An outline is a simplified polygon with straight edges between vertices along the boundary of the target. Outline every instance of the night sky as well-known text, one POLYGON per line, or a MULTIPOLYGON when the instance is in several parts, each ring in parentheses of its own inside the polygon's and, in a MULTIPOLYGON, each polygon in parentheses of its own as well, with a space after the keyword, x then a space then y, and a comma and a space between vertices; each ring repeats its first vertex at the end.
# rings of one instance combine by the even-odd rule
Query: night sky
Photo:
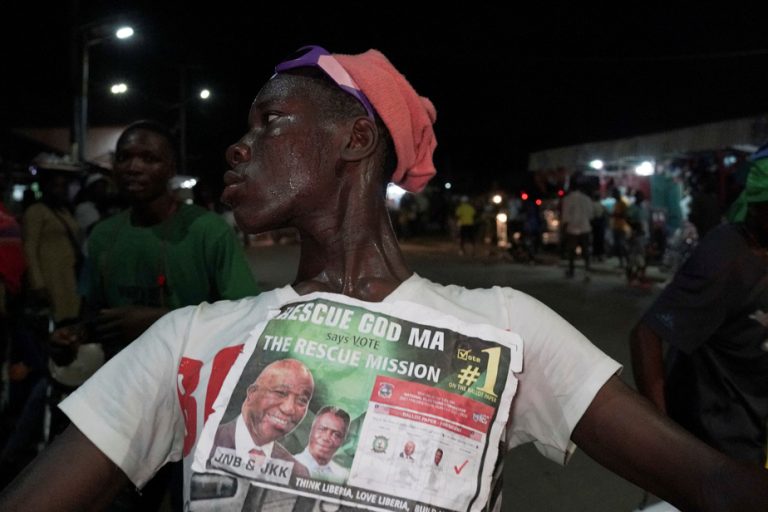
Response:
POLYGON ((63 1, 44 6, 30 2, 0 20, 3 63, 1 127, 68 126, 72 116, 72 96, 70 26, 108 17, 128 19, 138 32, 131 42, 100 44, 91 50, 90 125, 127 123, 143 116, 177 125, 181 67, 185 66, 189 95, 199 84, 209 87, 214 95, 206 105, 190 99, 187 105, 190 172, 217 180, 224 169, 223 151, 245 131, 248 105, 280 59, 303 44, 321 44, 333 52, 356 53, 372 47, 382 50, 423 95, 430 97, 438 109, 436 162, 440 179, 449 179, 461 190, 472 191, 494 185, 511 188, 524 181, 528 152, 547 148, 628 136, 768 112, 768 34, 764 17, 752 9, 702 7, 691 10, 676 6, 559 7, 545 3, 494 9, 477 7, 482 2, 444 2, 430 14, 410 11, 419 3, 322 2, 323 7, 304 7, 302 2, 278 2, 279 7, 262 7, 268 2, 250 2, 247 7, 229 2, 208 2, 194 8, 191 2, 80 2, 79 6, 63 1), (131 87, 130 94, 118 99, 107 92, 108 85, 119 78, 131 87))

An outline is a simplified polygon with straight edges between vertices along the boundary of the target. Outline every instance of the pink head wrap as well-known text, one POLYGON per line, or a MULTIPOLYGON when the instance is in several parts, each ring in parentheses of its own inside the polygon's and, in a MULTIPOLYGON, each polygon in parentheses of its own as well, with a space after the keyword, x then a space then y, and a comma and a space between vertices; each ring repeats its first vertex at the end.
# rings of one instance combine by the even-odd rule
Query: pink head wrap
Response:
POLYGON ((333 54, 367 97, 388 129, 393 140, 397 156, 397 166, 391 179, 394 183, 411 192, 420 192, 436 172, 432 158, 437 143, 432 126, 436 119, 436 110, 428 98, 419 96, 407 80, 390 62, 381 52, 371 49, 364 53, 356 55, 333 54))

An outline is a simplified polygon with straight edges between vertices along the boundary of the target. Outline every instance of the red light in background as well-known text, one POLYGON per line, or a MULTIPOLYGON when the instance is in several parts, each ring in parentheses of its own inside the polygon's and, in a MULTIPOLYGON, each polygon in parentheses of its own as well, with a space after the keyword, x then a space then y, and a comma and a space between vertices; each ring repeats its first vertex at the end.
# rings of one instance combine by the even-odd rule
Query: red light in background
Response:
POLYGON ((527 200, 529 197, 527 193, 523 192, 521 194, 521 199, 523 200, 527 200))
POLYGON ((539 206, 542 204, 542 200, 540 199, 536 199, 535 202, 536 205, 539 206))
POLYGON ((564 191, 561 189, 559 189, 557 193, 558 196, 561 197, 564 195, 564 191))

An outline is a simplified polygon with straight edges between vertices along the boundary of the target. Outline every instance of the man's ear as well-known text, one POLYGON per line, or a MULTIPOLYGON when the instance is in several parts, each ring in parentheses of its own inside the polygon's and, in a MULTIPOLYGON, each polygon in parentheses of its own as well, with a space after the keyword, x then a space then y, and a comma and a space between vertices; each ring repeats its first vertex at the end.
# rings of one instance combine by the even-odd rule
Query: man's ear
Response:
POLYGON ((341 158, 347 161, 359 161, 373 154, 377 146, 379 134, 376 125, 370 118, 364 117, 358 117, 353 121, 345 144, 342 149, 341 158))

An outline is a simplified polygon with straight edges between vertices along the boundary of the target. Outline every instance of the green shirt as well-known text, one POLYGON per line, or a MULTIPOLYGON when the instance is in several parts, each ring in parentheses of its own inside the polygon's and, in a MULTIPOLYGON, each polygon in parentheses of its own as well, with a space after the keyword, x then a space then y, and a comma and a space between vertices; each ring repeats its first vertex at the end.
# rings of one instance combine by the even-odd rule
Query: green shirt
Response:
POLYGON ((130 221, 130 211, 125 211, 101 222, 94 227, 88 241, 90 277, 86 295, 89 305, 96 308, 135 305, 175 308, 223 299, 236 299, 258 294, 258 289, 242 249, 230 227, 217 215, 197 206, 183 204, 173 216, 162 223, 149 227, 134 227, 130 221))

